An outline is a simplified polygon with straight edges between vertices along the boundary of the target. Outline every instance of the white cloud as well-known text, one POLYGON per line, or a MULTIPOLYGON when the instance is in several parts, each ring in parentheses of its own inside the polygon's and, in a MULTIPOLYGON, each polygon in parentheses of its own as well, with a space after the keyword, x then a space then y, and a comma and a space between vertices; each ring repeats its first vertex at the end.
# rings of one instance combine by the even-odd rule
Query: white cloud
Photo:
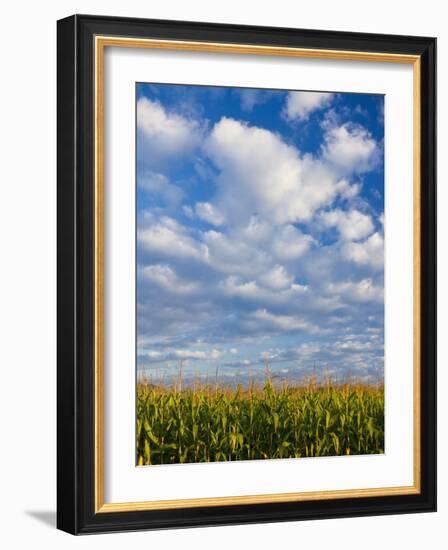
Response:
POLYGON ((255 106, 264 103, 272 98, 273 92, 269 90, 255 89, 251 89, 239 89, 235 90, 240 99, 241 105, 242 110, 248 112, 252 111, 255 106))
POLYGON ((264 297, 264 293, 262 289, 257 285, 256 281, 249 281, 245 282, 241 281, 238 277, 234 276, 229 276, 221 285, 221 286, 225 293, 230 296, 234 296, 246 299, 254 300, 258 300, 264 297))
POLYGON ((173 351, 170 355, 172 355, 180 359, 191 359, 208 360, 210 359, 215 360, 220 358, 222 354, 219 350, 215 349, 209 350, 211 351, 180 349, 178 349, 173 351))
POLYGON ((248 275, 254 275, 267 268, 271 260, 263 249, 255 247, 238 238, 238 234, 234 235, 229 235, 213 230, 205 232, 202 236, 203 240, 207 247, 208 253, 207 264, 218 272, 248 275))
POLYGON ((374 167, 378 159, 378 147, 376 142, 368 131, 360 125, 347 123, 340 126, 330 127, 325 134, 324 143, 322 147, 322 156, 329 164, 340 170, 344 173, 359 172, 366 172, 374 167))
MULTIPOLYGON (((304 234, 291 225, 277 227, 267 224, 255 224, 251 222, 247 227, 235 228, 226 233, 212 229, 204 232, 189 232, 187 228, 168 216, 157 217, 149 215, 146 221, 137 232, 138 243, 148 252, 177 261, 188 259, 194 259, 217 272, 240 277, 249 277, 260 281, 265 287, 278 289, 289 287, 303 288, 299 285, 286 285, 286 281, 292 283, 293 278, 279 261, 291 261, 303 256, 314 242, 312 237, 304 234)), ((187 216, 195 216, 191 209, 183 207, 187 216)))
POLYGON ((158 359, 162 357, 163 356, 162 352, 154 350, 150 350, 146 352, 147 357, 151 359, 158 359))
POLYGON ((149 171, 138 177, 138 185, 147 192, 162 197, 169 206, 177 206, 182 200, 184 194, 181 188, 171 183, 167 177, 164 174, 151 171, 149 171))
POLYGON ((140 132, 139 144, 143 145, 139 152, 140 161, 147 155, 153 163, 161 157, 170 157, 191 151, 194 147, 198 146, 203 136, 203 129, 200 123, 196 120, 187 118, 174 112, 169 112, 157 101, 152 101, 144 97, 138 100, 137 105, 137 127, 140 132))
POLYGON ((374 232, 367 240, 358 243, 352 242, 345 243, 342 249, 342 253, 345 258, 359 265, 368 265, 377 269, 382 269, 384 264, 384 240, 380 233, 374 232))
POLYGON ((291 283, 292 278, 287 278, 288 276, 282 267, 278 271, 273 270, 260 276, 260 282, 267 286, 260 286, 257 281, 253 280, 248 281, 236 276, 232 275, 220 282, 219 288, 226 296, 236 297, 261 304, 273 304, 278 305, 291 303, 298 298, 302 298, 309 290, 307 286, 298 284, 291 283))
POLYGON ((282 224, 309 220, 317 209, 330 203, 337 195, 339 178, 323 163, 309 155, 301 157, 295 148, 287 144, 276 134, 262 128, 254 127, 232 119, 222 118, 214 127, 205 145, 206 151, 220 171, 217 180, 218 190, 215 204, 231 224, 247 224, 254 215, 275 224, 282 224))
POLYGON ((157 222, 149 226, 138 230, 137 235, 138 241, 148 250, 159 253, 163 255, 184 258, 194 258, 200 260, 206 260, 208 253, 207 247, 186 234, 185 229, 172 218, 164 217, 157 222))
POLYGON ((258 101, 259 93, 258 95, 258 90, 254 89, 250 89, 246 90, 239 90, 241 103, 241 108, 246 111, 251 111, 258 101))
POLYGON ((373 231, 374 226, 370 216, 356 210, 352 210, 347 212, 339 209, 336 209, 331 211, 325 212, 320 215, 320 219, 325 227, 336 227, 342 239, 348 241, 361 239, 369 235, 373 231))
POLYGON ((291 260, 296 259, 304 255, 310 248, 314 241, 314 240, 310 235, 304 234, 292 225, 281 226, 283 227, 274 235, 272 246, 273 253, 281 260, 291 260))
POLYGON ((353 184, 349 184, 348 180, 343 179, 337 183, 337 188, 339 193, 342 198, 347 199, 351 199, 357 196, 361 189, 361 184, 357 183, 353 184))
POLYGON ((359 302, 381 302, 384 298, 384 291, 382 286, 376 286, 371 278, 367 278, 357 282, 350 281, 335 283, 329 283, 327 287, 327 292, 333 295, 337 295, 350 301, 359 302))
POLYGON ((271 269, 267 272, 261 275, 259 279, 262 284, 269 288, 273 290, 281 290, 290 287, 294 279, 294 276, 290 275, 283 266, 277 264, 271 269))
POLYGON ((199 288, 198 283, 181 280, 173 269, 166 265, 156 264, 143 267, 142 269, 142 273, 145 278, 166 290, 175 294, 189 295, 196 292, 199 288))
POLYGON ((270 238, 272 234, 273 230, 273 226, 265 219, 260 218, 258 215, 251 215, 248 224, 240 229, 241 237, 247 242, 249 242, 255 245, 261 244, 267 242, 270 238))
POLYGON ((335 94, 323 92, 299 91, 293 91, 288 93, 283 112, 284 116, 290 121, 307 119, 312 112, 327 106, 331 103, 335 94))
POLYGON ((303 319, 294 316, 284 315, 280 315, 269 312, 267 309, 258 309, 250 315, 250 319, 261 322, 271 328, 278 330, 287 332, 292 331, 303 331, 309 333, 313 333, 318 332, 318 328, 314 325, 303 319))
POLYGON ((204 361, 217 360, 222 356, 222 352, 218 349, 200 350, 193 350, 186 348, 188 349, 169 349, 162 352, 155 350, 149 350, 145 352, 147 358, 155 362, 163 362, 177 360, 195 360, 204 361))
POLYGON ((374 349, 374 345, 370 341, 364 342, 357 340, 349 340, 343 341, 338 341, 334 343, 334 349, 341 351, 364 351, 374 349))
POLYGON ((223 225, 225 222, 225 218, 211 203, 207 202, 197 202, 195 208, 196 216, 200 219, 207 222, 212 225, 219 226, 223 225))

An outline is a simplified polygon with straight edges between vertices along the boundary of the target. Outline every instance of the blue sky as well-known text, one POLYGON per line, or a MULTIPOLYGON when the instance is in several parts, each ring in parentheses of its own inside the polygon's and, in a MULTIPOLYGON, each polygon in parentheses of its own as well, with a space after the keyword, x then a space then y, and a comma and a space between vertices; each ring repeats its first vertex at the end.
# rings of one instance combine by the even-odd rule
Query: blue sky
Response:
POLYGON ((232 385, 264 376, 267 362, 275 379, 297 381, 311 374, 341 380, 355 377, 367 381, 383 380, 384 360, 384 154, 384 97, 379 95, 227 88, 138 83, 137 90, 137 368, 157 380, 170 381, 182 362, 185 384, 194 379, 214 379, 216 372, 223 381, 232 385))

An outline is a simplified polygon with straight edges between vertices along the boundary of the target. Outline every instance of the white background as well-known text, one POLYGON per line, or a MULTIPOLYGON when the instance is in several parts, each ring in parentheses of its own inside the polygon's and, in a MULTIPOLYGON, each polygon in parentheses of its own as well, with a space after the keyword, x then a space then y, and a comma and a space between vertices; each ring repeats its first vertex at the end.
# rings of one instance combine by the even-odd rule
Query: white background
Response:
MULTIPOLYGON (((359 1, 300 3, 281 0, 271 3, 230 0, 223 2, 169 0, 159 3, 108 0, 66 1, 60 5, 17 1, 3 7, 0 50, 2 55, 2 76, 0 110, 2 157, 0 164, 0 224, 1 246, 0 295, 0 362, 2 375, 0 389, 1 442, 0 465, 0 540, 6 548, 23 548, 30 545, 47 548, 121 548, 125 545, 162 546, 166 548, 243 548, 250 544, 265 549, 281 544, 317 548, 395 548, 445 548, 448 513, 448 477, 445 467, 448 444, 443 430, 448 416, 448 401, 441 398, 439 409, 439 513, 426 514, 188 530, 85 537, 76 539, 54 530, 55 490, 55 347, 56 321, 55 278, 56 222, 55 214, 56 88, 56 19, 76 12, 131 16, 357 31, 439 36, 439 99, 448 95, 448 32, 444 23, 443 3, 438 1, 395 3, 379 0, 362 7, 359 1)), ((442 215, 448 203, 446 182, 448 175, 446 155, 441 155, 439 165, 439 281, 448 280, 448 259, 443 236, 448 233, 448 216, 442 215)), ((446 285, 439 284, 439 393, 442 398, 448 382, 447 361, 448 295, 446 285)), ((439 106, 439 151, 447 151, 447 106, 441 99, 439 106)))
POLYGON ((281 493, 413 485, 413 425, 412 410, 413 388, 413 287, 412 283, 413 261, 413 168, 413 74, 412 65, 287 58, 280 60, 274 57, 204 54, 185 52, 112 48, 105 56, 105 198, 106 202, 105 247, 106 276, 105 317, 105 499, 107 503, 281 493), (385 407, 386 411, 385 428, 386 454, 378 456, 327 457, 319 459, 266 460, 135 468, 135 372, 122 366, 135 364, 135 186, 129 183, 135 180, 135 81, 168 82, 282 88, 361 92, 385 94, 385 212, 386 226, 385 269, 385 407))

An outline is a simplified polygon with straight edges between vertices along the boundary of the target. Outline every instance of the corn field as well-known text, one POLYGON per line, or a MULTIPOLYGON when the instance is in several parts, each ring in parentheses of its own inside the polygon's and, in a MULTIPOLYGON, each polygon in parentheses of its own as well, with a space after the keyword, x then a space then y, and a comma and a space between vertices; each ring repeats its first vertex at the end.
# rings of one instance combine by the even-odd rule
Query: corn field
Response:
POLYGON ((377 454, 384 452, 384 392, 382 387, 358 384, 309 384, 302 387, 274 386, 269 380, 263 385, 251 385, 248 389, 206 385, 200 387, 182 389, 142 383, 137 387, 137 464, 142 465, 307 457, 346 455, 377 454))

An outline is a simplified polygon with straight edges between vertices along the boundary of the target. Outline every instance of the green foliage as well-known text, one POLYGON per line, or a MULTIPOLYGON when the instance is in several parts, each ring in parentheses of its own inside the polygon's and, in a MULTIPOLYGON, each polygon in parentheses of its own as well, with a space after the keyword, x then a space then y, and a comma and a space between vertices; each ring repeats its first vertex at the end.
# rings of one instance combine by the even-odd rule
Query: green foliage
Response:
POLYGON ((329 456, 352 454, 376 454, 384 452, 384 388, 362 385, 321 385, 311 384, 306 387, 276 387, 268 380, 263 387, 253 386, 246 390, 239 387, 235 389, 219 386, 206 386, 181 390, 144 384, 138 385, 137 398, 137 461, 139 465, 306 457, 329 456))

